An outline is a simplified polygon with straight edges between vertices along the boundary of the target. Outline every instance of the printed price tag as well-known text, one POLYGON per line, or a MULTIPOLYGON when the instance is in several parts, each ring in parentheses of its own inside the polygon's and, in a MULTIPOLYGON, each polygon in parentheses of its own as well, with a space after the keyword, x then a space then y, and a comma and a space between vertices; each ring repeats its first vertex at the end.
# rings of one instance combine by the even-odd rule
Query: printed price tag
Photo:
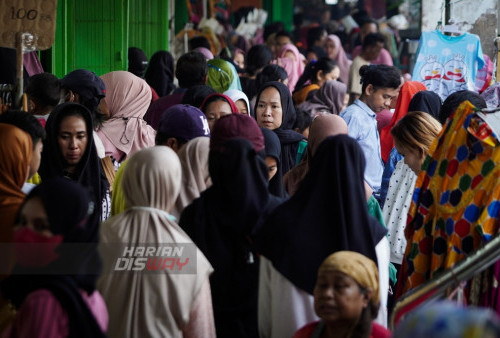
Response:
POLYGON ((0 0, 0 47, 16 48, 16 33, 29 33, 33 37, 26 42, 32 50, 44 50, 50 48, 54 42, 55 35, 56 21, 57 0, 0 0))

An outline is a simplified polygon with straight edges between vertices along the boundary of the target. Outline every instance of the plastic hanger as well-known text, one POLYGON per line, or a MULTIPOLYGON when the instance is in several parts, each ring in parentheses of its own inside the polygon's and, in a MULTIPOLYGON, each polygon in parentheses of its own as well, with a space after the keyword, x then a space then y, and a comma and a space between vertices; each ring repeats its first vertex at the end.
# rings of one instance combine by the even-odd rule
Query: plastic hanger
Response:
POLYGON ((461 30, 459 28, 455 23, 453 20, 449 20, 447 25, 444 25, 443 29, 442 27, 442 32, 445 34, 453 36, 457 36, 462 34, 461 30))

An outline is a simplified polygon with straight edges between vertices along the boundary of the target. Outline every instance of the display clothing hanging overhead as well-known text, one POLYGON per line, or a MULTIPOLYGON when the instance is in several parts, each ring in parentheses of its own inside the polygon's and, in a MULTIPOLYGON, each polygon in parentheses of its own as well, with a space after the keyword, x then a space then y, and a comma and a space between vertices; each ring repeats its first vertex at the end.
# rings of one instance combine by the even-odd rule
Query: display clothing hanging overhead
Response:
POLYGON ((438 30, 429 32, 422 32, 417 53, 417 60, 414 68, 412 80, 421 82, 426 86, 428 90, 436 92, 444 100, 452 93, 461 90, 468 90, 475 91, 475 80, 478 69, 482 68, 484 64, 483 54, 479 37, 474 34, 467 33, 457 36, 448 36, 438 30))

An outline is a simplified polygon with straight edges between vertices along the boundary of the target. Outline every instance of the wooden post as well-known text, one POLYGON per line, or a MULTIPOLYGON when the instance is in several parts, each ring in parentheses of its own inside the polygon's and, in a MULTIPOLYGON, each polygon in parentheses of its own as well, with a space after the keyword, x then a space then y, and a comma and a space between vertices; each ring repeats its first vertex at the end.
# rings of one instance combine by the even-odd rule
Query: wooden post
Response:
POLYGON ((21 108, 22 104, 23 86, 24 86, 23 79, 24 76, 23 71, 23 43, 22 32, 18 32, 16 35, 16 39, 17 73, 16 71, 17 76, 16 93, 14 103, 14 108, 21 108))

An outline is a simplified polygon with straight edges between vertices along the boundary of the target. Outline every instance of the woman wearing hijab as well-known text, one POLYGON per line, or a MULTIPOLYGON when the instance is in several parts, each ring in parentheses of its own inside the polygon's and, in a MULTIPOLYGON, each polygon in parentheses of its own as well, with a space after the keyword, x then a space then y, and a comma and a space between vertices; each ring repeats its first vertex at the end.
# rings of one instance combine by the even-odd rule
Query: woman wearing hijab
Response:
POLYGON ((158 51, 152 56, 147 69, 144 77, 147 83, 155 90, 159 97, 165 96, 171 93, 175 88, 175 86, 173 82, 174 78, 174 59, 172 55, 167 51, 158 51))
POLYGON ((347 88, 345 84, 334 80, 330 80, 325 82, 309 101, 304 102, 296 108, 308 111, 313 119, 318 115, 329 114, 339 115, 347 105, 348 96, 347 93, 347 88))
POLYGON ((367 213, 366 202, 364 187, 364 176, 365 160, 362 150, 355 140, 346 135, 337 135, 324 140, 319 147, 312 161, 310 170, 295 195, 281 205, 269 216, 257 238, 257 244, 262 255, 259 282, 259 332, 261 337, 289 337, 302 326, 317 319, 313 307, 313 291, 319 266, 327 256, 334 252, 344 250, 356 251, 378 263, 380 274, 380 288, 381 312, 378 321, 386 323, 385 310, 388 288, 388 267, 389 249, 386 237, 386 229, 367 213))
POLYGON ((154 146, 156 131, 150 126, 143 119, 151 101, 151 91, 147 83, 141 79, 128 72, 122 71, 114 71, 101 76, 106 86, 106 95, 105 100, 111 116, 108 120, 104 122, 102 128, 97 132, 105 148, 106 156, 111 156, 115 163, 120 163, 136 151, 146 148, 154 146))
POLYGON ((442 101, 439 95, 431 91, 424 90, 416 93, 411 100, 408 106, 408 112, 417 111, 421 111, 429 114, 437 119, 442 105, 442 101))
MULTIPOLYGON (((25 195, 22 191, 22 188, 28 175, 33 150, 32 141, 29 135, 20 129, 12 125, 0 123, 0 216, 0 243, 5 243, 12 242, 12 231, 18 210, 22 203, 25 195)), ((6 247, 0 250, 4 263, 7 267, 7 272, 12 267, 13 255, 6 247)))
POLYGON ((321 320, 307 325, 298 331, 292 338, 303 338, 324 337, 328 338, 343 337, 352 338, 356 337, 363 338, 387 338, 391 337, 390 331, 373 321, 377 316, 380 304, 379 289, 379 276, 376 263, 363 255, 352 251, 339 251, 328 256, 319 267, 317 280, 314 289, 314 304, 315 312, 321 320))
MULTIPOLYGON (((138 271, 124 276, 116 273, 105 274, 99 281, 98 285, 109 308, 110 318, 108 334, 112 337, 215 337, 209 281, 208 277, 213 270, 202 253, 195 247, 195 274, 181 274, 167 271, 157 272, 138 271)), ((128 247, 137 247, 144 243, 183 243, 185 250, 192 241, 174 221, 169 213, 177 198, 181 185, 181 165, 174 151, 168 147, 158 146, 139 151, 128 160, 122 183, 123 192, 128 206, 127 210, 113 217, 100 228, 101 250, 106 270, 114 270, 117 256, 109 243, 122 243, 128 247)))
POLYGON ((242 89, 237 71, 231 63, 219 58, 208 60, 207 65, 208 67, 206 84, 215 89, 218 93, 222 93, 230 89, 235 89, 240 90, 242 89))
MULTIPOLYGON (((421 111, 429 114, 435 118, 438 119, 442 104, 441 98, 435 93, 431 91, 423 90, 416 93, 411 100, 408 106, 408 112, 421 111)), ((397 163, 403 158, 397 151, 398 150, 394 147, 391 151, 385 166, 382 180, 381 197, 381 206, 383 207, 386 197, 389 181, 397 163)))
POLYGON ((340 74, 339 78, 347 87, 349 76, 349 71, 352 61, 348 59, 346 54, 342 46, 340 39, 337 35, 332 34, 327 36, 325 43, 325 49, 329 58, 336 62, 340 70, 340 74))
POLYGON ((209 170, 213 185, 203 192, 192 204, 185 208, 181 216, 180 225, 206 256, 216 271, 210 279, 216 327, 218 337, 257 337, 257 297, 259 261, 252 248, 251 236, 261 224, 262 220, 281 200, 271 195, 268 190, 268 172, 264 159, 264 140, 260 130, 253 118, 239 114, 233 114, 222 118, 216 123, 211 135, 209 159, 209 170))
POLYGON ((382 160, 386 163, 388 159, 390 153, 394 146, 394 142, 390 131, 403 116, 405 116, 408 111, 408 107, 410 102, 414 95, 420 91, 425 91, 426 87, 421 82, 415 81, 406 81, 402 86, 400 90, 396 105, 395 111, 390 123, 381 130, 380 136, 381 150, 382 160))
POLYGON ((238 112, 242 114, 250 115, 251 110, 249 100, 245 93, 239 90, 235 89, 231 89, 223 93, 227 96, 234 102, 238 112))
POLYGON ((295 166, 299 142, 304 139, 304 136, 294 131, 293 128, 296 118, 296 114, 290 91, 283 83, 273 81, 267 83, 262 86, 256 100, 255 111, 256 119, 260 127, 269 129, 274 131, 280 140, 281 146, 281 157, 279 163, 283 175, 285 175, 289 170, 295 166))
POLYGON ((79 183, 89 190, 95 205, 93 214, 89 217, 87 229, 88 235, 86 242, 97 242, 99 223, 109 217, 110 208, 109 183, 103 171, 92 137, 93 126, 91 114, 88 109, 77 103, 65 103, 56 107, 47 121, 46 128, 47 137, 44 141, 39 173, 43 181, 53 177, 58 177, 62 176, 79 183))
POLYGON ((282 48, 280 53, 278 59, 273 62, 284 68, 288 75, 288 81, 287 85, 290 92, 293 92, 297 83, 299 79, 302 75, 305 67, 304 62, 305 58, 298 50, 293 44, 285 44, 282 48))
POLYGON ((207 96, 200 106, 200 110, 204 113, 207 119, 210 130, 213 130, 214 124, 222 117, 227 115, 234 114, 238 113, 238 110, 233 101, 227 96, 223 94, 216 93, 211 95, 207 96))
POLYGON ((191 140, 178 151, 178 155, 182 169, 182 180, 181 189, 173 210, 172 213, 177 219, 185 207, 192 203, 195 199, 199 197, 201 193, 211 186, 211 181, 208 168, 208 162, 210 138, 206 137, 198 137, 191 140))
POLYGON ((270 130, 265 128, 261 128, 262 133, 264 137, 265 147, 265 161, 268 168, 269 178, 269 190, 273 195, 284 198, 287 198, 288 196, 283 186, 283 176, 281 172, 279 164, 281 152, 281 145, 278 136, 274 132, 270 130))
POLYGON ((14 234, 16 257, 16 265, 11 276, 2 282, 1 287, 3 297, 9 300, 18 310, 17 315, 9 328, 4 333, 4 337, 103 337, 107 327, 108 315, 103 298, 95 288, 96 276, 95 268, 88 264, 97 254, 96 246, 88 245, 75 247, 77 243, 85 242, 87 222, 92 206, 92 202, 86 189, 80 185, 61 177, 55 177, 44 181, 30 192, 19 212, 19 225, 14 234))
POLYGON ((330 136, 334 136, 339 134, 343 134, 347 135, 348 131, 347 125, 344 119, 343 119, 337 115, 327 115, 321 115, 314 119, 310 128, 307 149, 307 154, 304 160, 297 166, 291 169, 283 178, 283 184, 287 193, 292 197, 298 189, 302 181, 309 170, 312 159, 314 156, 317 149, 323 140, 330 136))

